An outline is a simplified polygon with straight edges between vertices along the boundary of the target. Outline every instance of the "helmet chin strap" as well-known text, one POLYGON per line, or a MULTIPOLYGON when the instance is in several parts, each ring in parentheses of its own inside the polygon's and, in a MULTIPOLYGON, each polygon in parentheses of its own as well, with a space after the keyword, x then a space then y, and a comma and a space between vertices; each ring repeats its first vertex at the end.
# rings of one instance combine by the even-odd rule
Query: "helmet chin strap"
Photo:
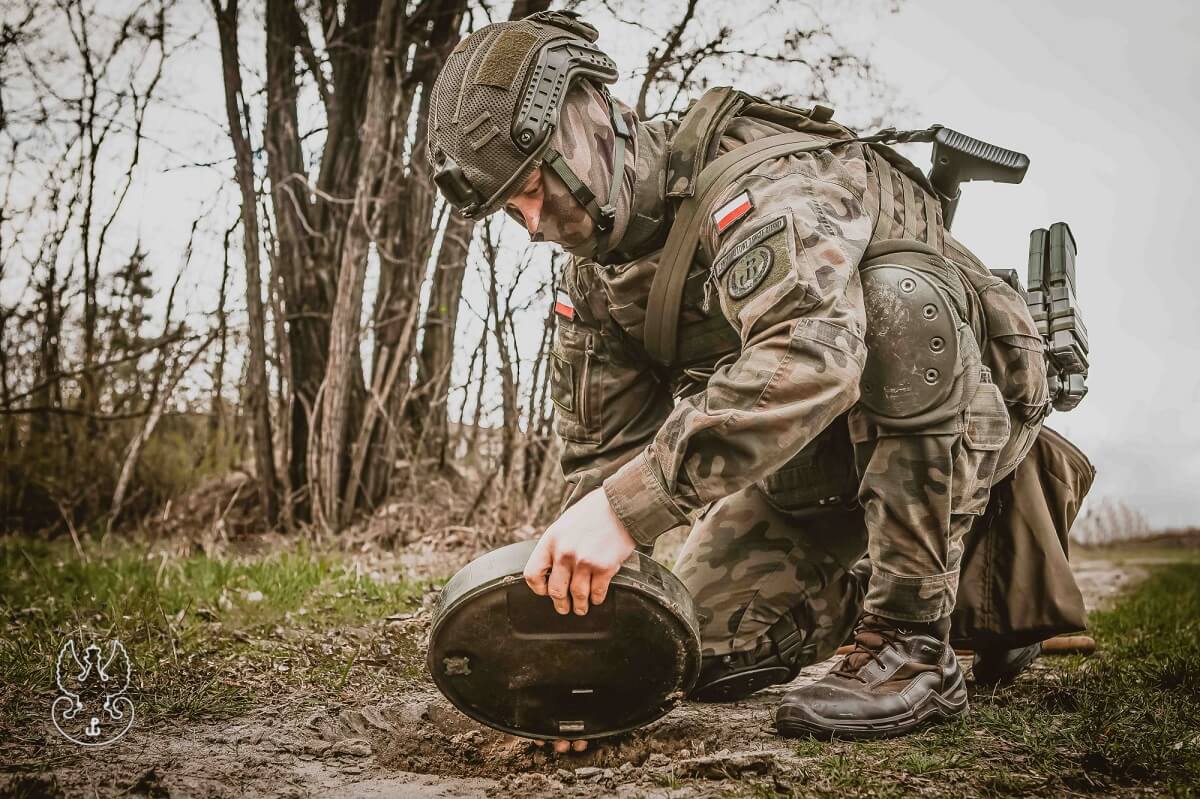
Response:
POLYGON ((549 167, 565 185, 573 197, 585 210, 593 221, 597 238, 597 256, 606 252, 609 238, 612 232, 615 219, 617 194, 620 190, 628 140, 631 134, 611 96, 604 91, 616 137, 613 158, 613 169, 605 204, 601 205, 594 194, 579 178, 558 151, 548 146, 543 154, 543 164, 549 167))

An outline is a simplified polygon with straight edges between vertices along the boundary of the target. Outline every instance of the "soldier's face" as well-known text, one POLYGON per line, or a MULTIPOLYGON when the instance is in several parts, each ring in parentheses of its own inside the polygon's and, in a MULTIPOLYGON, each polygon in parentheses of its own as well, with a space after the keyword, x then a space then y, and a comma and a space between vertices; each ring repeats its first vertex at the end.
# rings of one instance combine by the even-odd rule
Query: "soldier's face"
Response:
POLYGON ((547 241, 559 244, 563 248, 581 255, 591 241, 594 230, 594 223, 563 182, 554 173, 539 168, 533 171, 520 190, 506 201, 505 208, 510 217, 524 226, 533 241, 547 241))
POLYGON ((544 192, 541 171, 540 167, 533 170, 523 185, 505 204, 506 213, 525 228, 532 238, 536 236, 540 226, 542 209, 544 202, 544 192))

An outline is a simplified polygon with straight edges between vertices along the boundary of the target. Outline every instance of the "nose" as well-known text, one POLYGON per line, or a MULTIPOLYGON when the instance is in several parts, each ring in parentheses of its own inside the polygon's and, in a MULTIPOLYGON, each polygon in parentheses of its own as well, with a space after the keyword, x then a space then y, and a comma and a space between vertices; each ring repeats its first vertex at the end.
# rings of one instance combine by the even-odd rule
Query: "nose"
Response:
POLYGON ((525 228, 531 237, 536 235, 540 224, 541 204, 541 198, 537 196, 518 195, 510 200, 510 204, 521 214, 525 228))

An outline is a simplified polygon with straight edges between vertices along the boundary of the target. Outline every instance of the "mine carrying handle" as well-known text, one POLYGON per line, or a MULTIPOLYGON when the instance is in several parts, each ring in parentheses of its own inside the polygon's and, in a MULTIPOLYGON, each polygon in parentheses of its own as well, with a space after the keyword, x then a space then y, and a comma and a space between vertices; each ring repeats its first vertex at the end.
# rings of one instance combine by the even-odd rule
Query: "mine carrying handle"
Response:
POLYGON ((1024 154, 996 146, 945 127, 937 127, 933 135, 932 167, 928 176, 931 183, 939 193, 943 211, 943 226, 950 229, 961 194, 960 183, 976 180, 1016 184, 1023 180, 1029 167, 1029 158, 1024 154))

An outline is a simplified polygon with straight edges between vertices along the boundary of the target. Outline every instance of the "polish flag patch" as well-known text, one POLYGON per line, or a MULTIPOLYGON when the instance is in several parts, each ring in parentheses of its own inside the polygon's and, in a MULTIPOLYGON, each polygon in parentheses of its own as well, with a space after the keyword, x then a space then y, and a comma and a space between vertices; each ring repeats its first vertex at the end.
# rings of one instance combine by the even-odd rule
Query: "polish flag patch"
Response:
POLYGON ((718 234, 723 232, 748 213, 753 207, 749 192, 743 191, 713 213, 712 218, 718 234))
POLYGON ((568 294, 565 291, 557 290, 554 308, 555 313, 569 320, 573 320, 575 313, 575 308, 568 294))

